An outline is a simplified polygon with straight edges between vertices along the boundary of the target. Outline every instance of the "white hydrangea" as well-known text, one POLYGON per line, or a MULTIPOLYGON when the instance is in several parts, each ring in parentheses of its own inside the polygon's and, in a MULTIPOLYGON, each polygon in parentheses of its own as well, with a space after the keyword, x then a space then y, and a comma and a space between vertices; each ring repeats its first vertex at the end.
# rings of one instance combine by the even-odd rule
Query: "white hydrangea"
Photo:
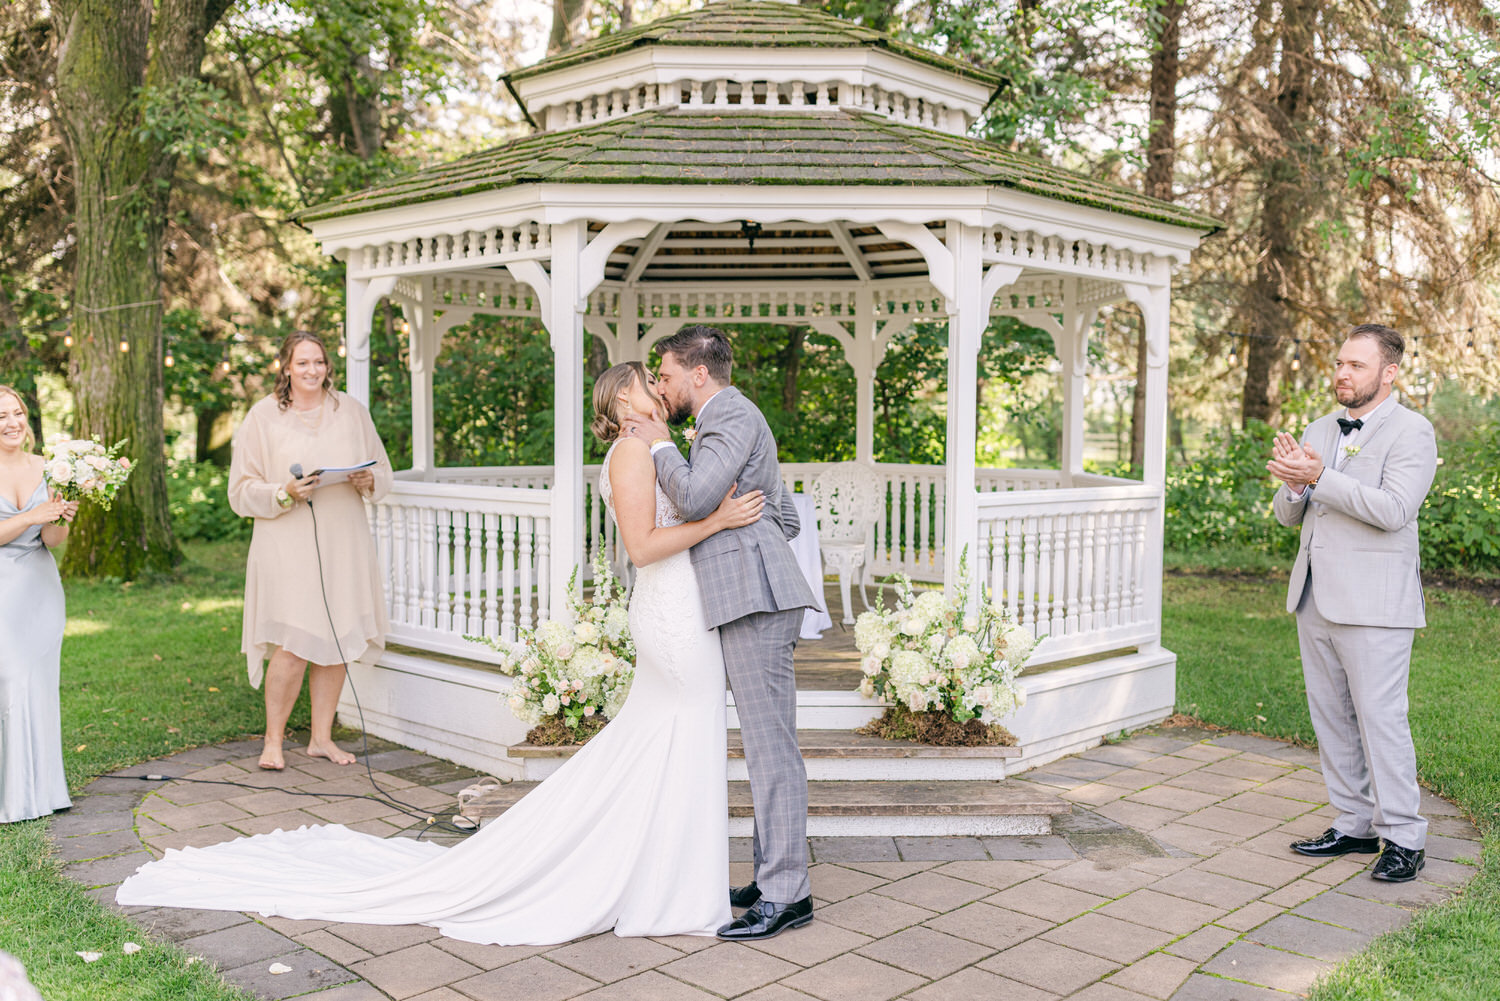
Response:
POLYGON ((573 629, 574 639, 580 644, 586 646, 594 644, 600 639, 600 631, 597 625, 592 621, 585 620, 577 622, 573 629))
POLYGON ((941 618, 948 608, 948 602, 943 593, 937 590, 926 590, 919 594, 915 600, 913 608, 923 619, 930 620, 941 618))
POLYGON ((618 642, 629 633, 629 621, 627 609, 618 605, 613 605, 609 610, 604 621, 604 632, 611 642, 618 642))
POLYGON ((855 628, 855 640, 857 649, 863 653, 870 653, 883 644, 888 646, 892 637, 890 627, 882 613, 873 610, 861 613, 856 619, 855 628))
POLYGON ((947 660, 954 670, 964 672, 981 657, 981 652, 977 644, 971 636, 966 634, 962 634, 949 641, 944 651, 947 660))

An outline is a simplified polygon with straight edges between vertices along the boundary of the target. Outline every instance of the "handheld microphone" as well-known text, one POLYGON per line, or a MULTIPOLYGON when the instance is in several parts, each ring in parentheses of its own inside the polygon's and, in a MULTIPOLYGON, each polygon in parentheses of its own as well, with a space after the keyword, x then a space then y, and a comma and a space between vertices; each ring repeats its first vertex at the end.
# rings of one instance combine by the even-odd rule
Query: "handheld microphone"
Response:
POLYGON ((293 463, 290 468, 290 472, 294 479, 299 480, 303 478, 303 466, 299 463, 293 463))

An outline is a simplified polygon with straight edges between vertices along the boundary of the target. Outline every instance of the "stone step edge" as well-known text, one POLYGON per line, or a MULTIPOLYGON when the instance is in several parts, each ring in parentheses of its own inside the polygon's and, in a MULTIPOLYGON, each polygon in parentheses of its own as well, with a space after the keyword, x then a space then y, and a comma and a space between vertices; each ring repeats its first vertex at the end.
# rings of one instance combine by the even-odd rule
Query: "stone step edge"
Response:
MULTIPOLYGON (((873 781, 851 782, 809 781, 808 817, 869 816, 1052 816, 1072 813, 1072 804, 1048 794, 997 781, 911 782, 873 781), (933 796, 933 801, 919 802, 919 790, 933 796)), ((533 782, 513 782, 468 801, 461 810, 463 816, 478 821, 501 814, 539 783, 533 782)), ((731 781, 729 785, 729 817, 753 817, 749 782, 731 781)))
MULTIPOLYGON (((880 744, 856 745, 819 742, 818 738, 805 736, 819 731, 799 730, 799 747, 804 758, 881 760, 922 758, 975 759, 990 760, 1022 757, 1023 748, 1016 746, 947 747, 901 742, 884 742, 880 744)), ((521 743, 508 747, 509 757, 524 759, 568 758, 576 753, 582 745, 536 745, 521 743)), ((744 750, 732 729, 727 752, 728 759, 744 759, 744 750)), ((828 731, 840 734, 847 731, 828 731)))

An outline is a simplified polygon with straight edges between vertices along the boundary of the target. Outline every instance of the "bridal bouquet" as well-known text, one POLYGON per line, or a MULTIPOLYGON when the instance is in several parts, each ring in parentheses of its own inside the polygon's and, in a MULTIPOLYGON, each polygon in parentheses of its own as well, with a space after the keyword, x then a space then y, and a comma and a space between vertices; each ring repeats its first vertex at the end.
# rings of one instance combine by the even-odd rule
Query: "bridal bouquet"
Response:
POLYGON ((916 591, 907 577, 896 575, 897 599, 896 608, 864 611, 856 620, 855 639, 864 675, 859 690, 867 699, 878 696, 895 704, 865 732, 890 738, 913 738, 933 743, 1014 743, 1014 739, 993 721, 1024 705, 1025 693, 1015 680, 1036 642, 1029 632, 1014 623, 999 603, 982 603, 970 612, 966 553, 952 598, 937 590, 916 591))
POLYGON ((66 500, 93 500, 106 510, 110 508, 117 492, 129 477, 132 467, 130 458, 118 454, 128 440, 123 440, 107 448, 96 439, 70 439, 58 433, 43 446, 44 474, 50 488, 66 500))
POLYGON ((623 705, 633 679, 635 649, 630 635, 624 586, 615 578, 601 553, 593 561, 594 585, 590 597, 579 596, 576 568, 570 581, 567 614, 563 619, 544 620, 533 630, 524 630, 515 644, 500 638, 466 636, 471 641, 483 643, 505 655, 499 669, 516 680, 506 700, 517 718, 533 727, 526 737, 531 743, 582 743, 598 731, 623 705))

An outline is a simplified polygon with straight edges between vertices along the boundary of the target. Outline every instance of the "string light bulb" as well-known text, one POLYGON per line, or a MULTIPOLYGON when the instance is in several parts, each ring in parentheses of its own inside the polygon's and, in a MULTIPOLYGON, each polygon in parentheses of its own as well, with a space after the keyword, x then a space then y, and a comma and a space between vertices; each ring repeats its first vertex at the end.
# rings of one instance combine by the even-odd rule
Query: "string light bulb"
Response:
POLYGON ((1290 365, 1291 371, 1295 372, 1300 371, 1301 364, 1300 359, 1300 341, 1297 341, 1293 357, 1290 365))
POLYGON ((1229 365, 1234 366, 1238 364, 1238 352, 1236 343, 1231 342, 1228 355, 1228 361, 1229 365))
POLYGON ((225 359, 221 364, 222 371, 227 374, 231 371, 231 364, 229 360, 225 359))
POLYGON ((345 358, 347 354, 347 350, 345 342, 341 337, 337 349, 337 355, 341 358, 345 358))
POLYGON ((174 357, 170 348, 167 348, 163 361, 164 367, 169 368, 174 367, 175 363, 174 357))
POLYGON ((119 342, 118 348, 121 353, 128 353, 130 349, 129 341, 126 338, 122 337, 119 342))
POLYGON ((273 371, 280 371, 281 363, 279 357, 273 359, 271 363, 271 367, 273 371))

